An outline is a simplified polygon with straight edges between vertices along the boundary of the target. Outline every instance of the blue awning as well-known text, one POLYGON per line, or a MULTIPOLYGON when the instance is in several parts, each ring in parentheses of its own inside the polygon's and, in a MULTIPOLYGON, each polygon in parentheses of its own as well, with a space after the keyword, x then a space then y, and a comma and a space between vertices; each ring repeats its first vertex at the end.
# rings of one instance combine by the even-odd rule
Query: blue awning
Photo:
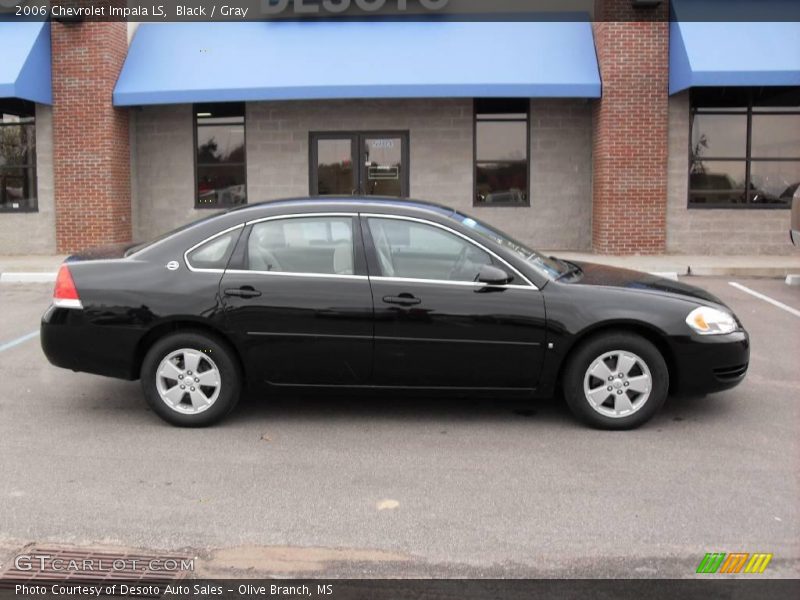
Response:
POLYGON ((800 86, 800 22, 705 22, 673 21, 670 30, 670 94, 697 86, 800 86))
POLYGON ((50 34, 49 22, 0 22, 0 98, 18 98, 45 104, 52 104, 50 34))
POLYGON ((114 91, 114 102, 117 106, 223 101, 374 98, 492 97, 600 97, 601 87, 591 27, 589 22, 349 22, 317 21, 299 22, 201 23, 140 24, 114 91))

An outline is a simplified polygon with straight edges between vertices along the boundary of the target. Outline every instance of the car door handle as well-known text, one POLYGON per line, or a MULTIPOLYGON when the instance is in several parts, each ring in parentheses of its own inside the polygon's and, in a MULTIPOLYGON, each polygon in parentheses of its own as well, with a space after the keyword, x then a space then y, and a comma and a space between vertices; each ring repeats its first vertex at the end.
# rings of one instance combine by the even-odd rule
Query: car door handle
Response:
POLYGON ((245 298, 251 298, 261 296, 261 292, 250 286, 243 286, 239 288, 230 288, 224 290, 224 295, 229 296, 245 298))
POLYGON ((421 303, 420 299, 413 296, 412 294, 405 293, 398 296, 384 296, 382 300, 384 303, 401 305, 402 306, 411 306, 416 305, 421 303))

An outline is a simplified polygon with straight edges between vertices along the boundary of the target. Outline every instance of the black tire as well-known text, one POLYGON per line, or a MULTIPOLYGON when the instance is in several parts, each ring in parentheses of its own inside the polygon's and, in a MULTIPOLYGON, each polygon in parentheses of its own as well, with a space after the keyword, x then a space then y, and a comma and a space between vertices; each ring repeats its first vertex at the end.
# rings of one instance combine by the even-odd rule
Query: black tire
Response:
POLYGON ((143 361, 141 371, 141 382, 144 395, 148 403, 161 418, 174 425, 184 427, 204 427, 218 422, 233 410, 241 395, 242 377, 238 362, 230 346, 215 336, 200 331, 183 331, 168 335, 158 340, 148 351, 143 361), (192 414, 184 414, 173 408, 161 397, 157 387, 157 371, 163 359, 172 353, 182 349, 197 350, 213 361, 219 374, 219 390, 216 398, 206 410, 192 414))
MULTIPOLYGON (((641 336, 626 332, 605 332, 592 337, 583 342, 571 356, 565 369, 562 383, 566 402, 572 413, 583 422, 595 428, 610 430, 623 430, 636 428, 651 419, 660 409, 667 397, 669 386, 669 372, 663 356, 653 344, 641 336), (584 381, 588 370, 594 361, 607 353, 616 351, 629 352, 639 357, 650 371, 651 383, 649 394, 639 408, 630 414, 616 417, 606 416, 593 407, 584 391, 584 381)), ((605 407, 609 411, 614 401, 614 394, 618 392, 614 388, 605 407)), ((623 389, 623 393, 628 397, 628 393, 623 389)))

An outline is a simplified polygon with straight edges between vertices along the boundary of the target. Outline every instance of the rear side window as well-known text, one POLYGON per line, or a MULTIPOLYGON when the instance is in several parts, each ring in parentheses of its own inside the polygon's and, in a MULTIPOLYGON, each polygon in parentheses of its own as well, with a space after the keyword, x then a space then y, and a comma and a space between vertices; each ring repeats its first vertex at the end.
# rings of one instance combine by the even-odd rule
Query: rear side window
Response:
POLYGON ((267 221, 255 224, 252 229, 248 242, 248 268, 255 271, 309 274, 354 275, 353 221, 351 217, 343 216, 331 216, 329 217, 294 217, 267 221))
POLYGON ((202 244, 190 252, 187 257, 187 261, 190 267, 196 269, 225 269, 235 246, 235 241, 242 230, 237 229, 214 238, 202 244))

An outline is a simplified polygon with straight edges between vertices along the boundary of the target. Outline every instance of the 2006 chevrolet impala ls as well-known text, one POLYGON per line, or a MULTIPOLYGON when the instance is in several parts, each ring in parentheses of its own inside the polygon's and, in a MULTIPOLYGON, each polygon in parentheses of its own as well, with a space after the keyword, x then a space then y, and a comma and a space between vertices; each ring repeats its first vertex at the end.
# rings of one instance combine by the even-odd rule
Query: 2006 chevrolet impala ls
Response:
POLYGON ((42 319, 41 340, 45 354, 55 366, 131 380, 140 378, 145 398, 161 417, 178 426, 203 426, 219 421, 235 407, 245 383, 279 387, 395 389, 549 396, 561 389, 572 412, 587 424, 608 429, 628 429, 644 423, 656 413, 670 391, 712 392, 736 386, 746 376, 750 341, 739 320, 718 298, 698 288, 639 272, 545 257, 492 227, 452 209, 428 203, 383 199, 330 198, 277 201, 239 208, 193 223, 143 246, 105 248, 70 257, 59 269, 52 305, 42 319))

